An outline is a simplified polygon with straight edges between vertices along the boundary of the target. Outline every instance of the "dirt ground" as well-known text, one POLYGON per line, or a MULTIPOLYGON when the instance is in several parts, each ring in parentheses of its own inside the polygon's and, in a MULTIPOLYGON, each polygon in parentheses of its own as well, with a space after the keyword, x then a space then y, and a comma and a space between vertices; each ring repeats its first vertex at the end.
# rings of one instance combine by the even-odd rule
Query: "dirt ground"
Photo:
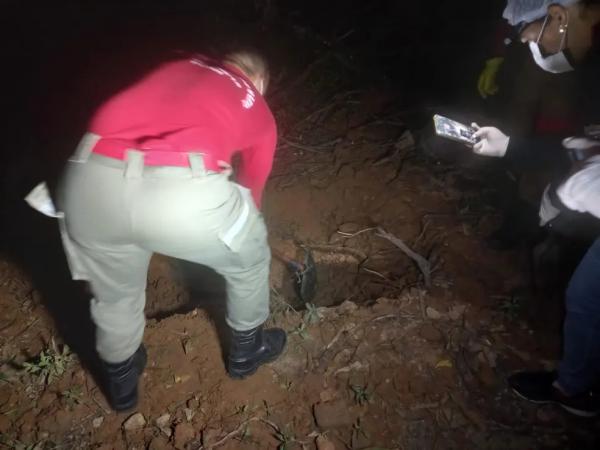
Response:
MULTIPOLYGON (((522 274, 523 259, 518 253, 498 253, 486 248, 481 240, 498 218, 492 209, 482 206, 486 190, 485 173, 433 161, 423 154, 411 131, 375 121, 347 134, 325 151, 312 144, 283 140, 265 199, 265 213, 274 245, 290 256, 301 256, 300 244, 313 249, 319 273, 319 293, 309 309, 295 299, 289 274, 278 260, 272 261, 272 323, 288 330, 290 340, 284 356, 245 381, 232 381, 225 374, 214 314, 223 299, 218 286, 208 293, 193 268, 157 255, 153 261, 148 284, 148 323, 145 341, 150 359, 141 384, 141 400, 137 410, 127 414, 111 413, 92 377, 65 347, 44 305, 43 294, 33 286, 30 277, 7 258, 0 265, 2 314, 0 329, 2 363, 0 431, 5 448, 135 448, 312 449, 344 449, 447 449, 486 448, 493 449, 582 448, 593 440, 595 424, 576 422, 554 407, 535 408, 518 400, 506 389, 504 377, 517 368, 551 365, 558 352, 555 337, 530 329, 516 291, 527 284, 522 274), (416 264, 389 240, 379 236, 383 231, 395 235, 431 264, 430 288, 416 264), (51 356, 49 366, 62 373, 50 377, 26 372, 23 363, 38 361, 42 350, 51 356)), ((327 124, 336 129, 335 116, 327 124)), ((363 109, 360 119, 372 116, 363 109)), ((373 95, 365 92, 359 102, 373 95)))
MULTIPOLYGON (((506 387, 505 376, 518 369, 554 366, 560 353, 560 304, 536 302, 531 294, 529 258, 525 251, 499 252, 486 247, 484 237, 498 224, 499 216, 493 205, 495 181, 503 171, 474 157, 457 145, 430 139, 415 111, 407 112, 395 93, 369 84, 345 83, 344 72, 357 62, 336 51, 333 58, 319 57, 294 75, 277 73, 270 101, 278 122, 280 139, 273 171, 265 194, 264 211, 272 245, 290 257, 302 258, 304 246, 313 252, 318 269, 318 294, 308 306, 296 298, 288 270, 275 258, 271 266, 271 323, 287 330, 289 339, 284 355, 243 382, 226 377, 221 343, 224 292, 222 280, 209 270, 155 255, 148 275, 146 346, 149 360, 141 382, 140 403, 134 412, 112 413, 96 383, 83 349, 91 341, 85 289, 69 281, 54 221, 27 214, 37 233, 27 234, 29 254, 18 254, 7 245, 0 257, 0 448, 16 449, 276 449, 280 450, 563 449, 598 448, 599 424, 595 421, 576 420, 554 406, 535 407, 516 398, 506 387), (400 239, 413 253, 400 249, 400 239)), ((421 107, 419 114, 429 117, 431 111, 421 107)))

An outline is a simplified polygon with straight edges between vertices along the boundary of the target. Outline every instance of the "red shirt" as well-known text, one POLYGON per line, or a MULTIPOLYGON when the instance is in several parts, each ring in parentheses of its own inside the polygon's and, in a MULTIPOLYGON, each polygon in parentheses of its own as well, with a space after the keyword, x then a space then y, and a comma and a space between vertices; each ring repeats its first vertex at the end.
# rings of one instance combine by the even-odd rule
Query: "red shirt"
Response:
POLYGON ((158 153, 153 154, 154 163, 164 155, 165 165, 173 165, 169 159, 169 152, 199 152, 208 154, 212 159, 230 163, 233 152, 240 151, 242 162, 237 178, 238 182, 251 190, 256 204, 260 207, 262 192, 271 169, 277 136, 275 120, 265 101, 248 78, 234 67, 217 64, 202 56, 196 56, 191 59, 165 63, 133 85, 113 97, 98 109, 91 121, 89 130, 102 138, 96 146, 127 148, 158 153))

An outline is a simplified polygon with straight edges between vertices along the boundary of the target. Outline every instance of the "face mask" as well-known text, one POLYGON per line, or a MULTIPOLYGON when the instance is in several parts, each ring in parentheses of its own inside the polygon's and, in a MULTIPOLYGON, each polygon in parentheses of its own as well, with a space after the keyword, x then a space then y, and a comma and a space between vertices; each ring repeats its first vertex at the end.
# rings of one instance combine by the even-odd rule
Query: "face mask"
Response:
POLYGON ((547 23, 549 16, 546 16, 546 18, 536 42, 529 41, 529 47, 536 64, 544 70, 551 73, 562 73, 575 70, 572 65, 571 65, 566 56, 564 50, 564 44, 566 37, 566 29, 563 34, 559 52, 545 57, 542 55, 539 43, 540 40, 547 23))

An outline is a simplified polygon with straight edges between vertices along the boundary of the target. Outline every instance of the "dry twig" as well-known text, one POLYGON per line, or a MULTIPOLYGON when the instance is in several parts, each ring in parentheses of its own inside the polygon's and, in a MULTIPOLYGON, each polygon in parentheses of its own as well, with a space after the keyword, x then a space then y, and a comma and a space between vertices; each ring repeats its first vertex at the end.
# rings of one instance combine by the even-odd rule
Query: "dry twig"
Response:
POLYGON ((416 263, 423 275, 426 288, 431 287, 431 267, 430 263, 426 258, 409 248, 403 241, 392 234, 379 227, 376 236, 386 239, 394 244, 416 263))
POLYGON ((230 439, 236 436, 242 432, 250 422, 258 421, 259 420, 263 420, 259 417, 252 417, 242 422, 237 428, 230 432, 221 439, 215 443, 206 445, 206 446, 202 445, 196 449, 199 450, 211 450, 220 446, 221 446, 230 439))

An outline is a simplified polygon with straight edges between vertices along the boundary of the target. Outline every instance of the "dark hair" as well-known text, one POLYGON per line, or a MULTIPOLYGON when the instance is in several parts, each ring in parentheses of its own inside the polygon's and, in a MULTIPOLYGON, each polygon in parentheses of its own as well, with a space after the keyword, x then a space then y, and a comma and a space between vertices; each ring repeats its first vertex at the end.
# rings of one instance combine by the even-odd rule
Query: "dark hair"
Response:
POLYGON ((585 6, 591 6, 596 5, 600 6, 600 0, 581 0, 581 3, 585 6))

